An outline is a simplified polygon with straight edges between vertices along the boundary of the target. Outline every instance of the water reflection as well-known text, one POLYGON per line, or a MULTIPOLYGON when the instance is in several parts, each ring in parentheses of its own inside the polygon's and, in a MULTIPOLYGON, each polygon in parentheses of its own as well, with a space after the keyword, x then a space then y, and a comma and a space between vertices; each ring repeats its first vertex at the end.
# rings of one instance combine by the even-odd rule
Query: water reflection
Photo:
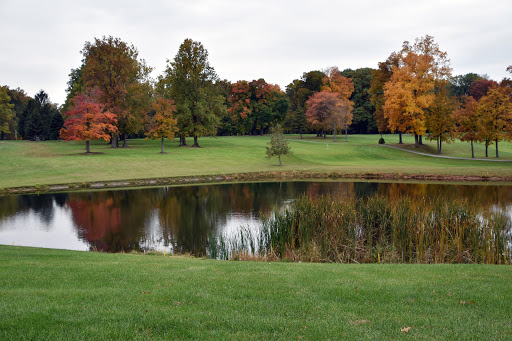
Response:
POLYGON ((144 251, 153 249, 202 256, 207 253, 209 236, 237 235, 240 226, 258 227, 260 215, 269 213, 274 205, 281 206, 304 193, 313 197, 333 192, 343 198, 353 198, 378 194, 388 196, 393 199, 405 196, 435 197, 442 196, 448 199, 463 198, 477 199, 483 205, 512 211, 512 186, 486 185, 450 185, 364 182, 274 182, 270 183, 246 183, 122 190, 11 196, 0 197, 0 244, 9 244, 82 250, 98 250, 112 252, 144 251))

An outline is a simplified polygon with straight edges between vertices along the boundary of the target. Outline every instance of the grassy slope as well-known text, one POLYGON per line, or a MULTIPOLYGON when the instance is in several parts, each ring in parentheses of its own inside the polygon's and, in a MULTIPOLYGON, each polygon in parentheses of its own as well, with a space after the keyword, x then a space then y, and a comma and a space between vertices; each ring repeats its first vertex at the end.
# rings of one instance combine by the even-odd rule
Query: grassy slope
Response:
POLYGON ((6 246, 0 247, 0 339, 219 339, 253 339, 257 340, 280 339, 394 339, 403 338, 426 339, 512 339, 512 289, 512 267, 476 265, 369 265, 233 262, 195 259, 191 258, 79 252, 6 246), (399 330, 410 326, 414 327, 406 334, 399 330))
MULTIPOLYGON (((512 163, 437 159, 396 150, 377 145, 378 135, 357 135, 349 137, 349 143, 345 143, 340 135, 338 142, 334 143, 332 137, 326 140, 309 137, 301 141, 292 136, 291 144, 293 155, 284 159, 284 167, 278 167, 276 159, 269 160, 265 158, 265 148, 269 137, 235 137, 203 138, 199 141, 204 148, 177 147, 176 143, 167 143, 166 155, 159 154, 159 141, 130 140, 128 149, 111 149, 103 142, 93 142, 91 150, 97 154, 84 155, 84 142, 60 142, 0 141, 0 188, 20 186, 92 181, 197 175, 225 174, 251 172, 301 170, 305 171, 355 173, 370 172, 412 174, 485 175, 506 176, 512 174, 512 163)), ((470 153, 469 144, 458 142, 444 147, 446 155, 467 157, 470 153)), ((501 158, 512 160, 512 143, 500 143, 501 158)), ((385 135, 388 144, 397 140, 397 136, 385 135)), ((482 157, 483 146, 478 145, 476 157, 482 157)), ((406 136, 404 142, 413 143, 411 136, 406 136)))

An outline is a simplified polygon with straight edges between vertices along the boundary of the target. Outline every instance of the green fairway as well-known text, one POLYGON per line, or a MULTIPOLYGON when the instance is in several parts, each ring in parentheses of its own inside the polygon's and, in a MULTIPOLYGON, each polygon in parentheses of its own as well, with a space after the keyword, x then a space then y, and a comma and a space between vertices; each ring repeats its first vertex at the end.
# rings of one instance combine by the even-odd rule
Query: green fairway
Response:
MULTIPOLYGON (((338 136, 338 142, 333 142, 332 136, 326 139, 309 136, 301 141, 296 135, 288 135, 293 155, 283 158, 283 166, 279 168, 277 159, 265 159, 265 148, 270 138, 266 136, 225 137, 200 139, 201 148, 178 147, 176 142, 166 141, 166 154, 160 154, 160 141, 128 140, 129 148, 111 149, 104 141, 96 141, 91 144, 92 154, 84 154, 85 142, 62 142, 0 141, 0 188, 82 182, 207 175, 256 172, 297 171, 351 174, 372 173, 404 175, 408 174, 476 176, 495 176, 504 177, 512 175, 512 162, 498 162, 467 160, 439 159, 389 148, 376 144, 380 135, 351 135, 347 144, 342 136, 338 136)), ((459 142, 443 146, 446 156, 470 157, 470 144, 459 142)), ((512 160, 512 143, 500 143, 501 159, 512 160)), ((397 135, 384 135, 388 144, 399 141, 397 135)), ((483 157, 483 146, 478 143, 476 157, 483 157)), ((427 147, 419 150, 435 149, 435 142, 428 142, 427 147)), ((414 139, 410 136, 404 136, 404 143, 411 144, 414 139)), ((494 155, 491 145, 490 155, 494 155)))
POLYGON ((512 268, 508 266, 462 265, 384 265, 310 264, 220 261, 158 255, 110 254, 4 246, 0 248, 0 340, 38 339, 59 340, 82 339, 208 339, 226 340, 313 339, 372 339, 376 340, 405 338, 446 340, 467 339, 510 340, 512 336, 511 290, 512 268), (400 330, 412 326, 407 334, 400 330))

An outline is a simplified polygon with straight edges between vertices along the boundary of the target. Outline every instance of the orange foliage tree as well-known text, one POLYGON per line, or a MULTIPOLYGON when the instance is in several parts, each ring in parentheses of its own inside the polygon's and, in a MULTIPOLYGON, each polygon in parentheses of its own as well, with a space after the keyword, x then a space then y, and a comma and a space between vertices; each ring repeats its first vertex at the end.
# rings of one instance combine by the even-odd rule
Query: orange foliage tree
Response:
POLYGON ((423 38, 416 40, 415 44, 411 46, 408 42, 404 42, 400 55, 400 62, 399 67, 394 67, 392 76, 384 86, 384 93, 385 103, 383 107, 384 115, 389 123, 389 127, 392 132, 410 133, 415 135, 416 144, 421 143, 419 137, 425 135, 427 128, 426 112, 434 102, 435 97, 434 93, 436 82, 445 79, 450 76, 451 70, 446 52, 440 50, 438 44, 434 43, 433 37, 427 35, 423 38))
MULTIPOLYGON (((400 55, 394 52, 393 52, 385 62, 379 62, 377 69, 372 71, 372 77, 370 85, 369 93, 371 96, 370 100, 373 106, 375 107, 374 118, 376 122, 379 133, 386 131, 389 129, 387 118, 385 117, 383 108, 385 103, 384 92, 384 86, 390 79, 394 69, 398 68, 400 61, 400 55)), ((400 144, 401 142, 401 135, 400 137, 400 144)))
POLYGON ((477 111, 478 107, 478 102, 471 96, 464 96, 462 99, 462 104, 460 108, 454 112, 454 118, 456 125, 456 131, 458 138, 462 141, 470 141, 471 145, 471 150, 472 158, 474 158, 474 148, 473 143, 481 141, 481 138, 479 134, 480 130, 480 122, 479 115, 477 111))
POLYGON ((80 94, 74 97, 71 101, 71 110, 66 113, 67 118, 60 132, 60 137, 68 141, 72 140, 79 141, 86 141, 86 153, 90 153, 90 140, 102 139, 109 141, 112 133, 117 133, 117 129, 116 125, 117 121, 116 115, 108 111, 104 111, 104 105, 98 102, 98 97, 102 95, 98 89, 94 89, 93 91, 87 94, 80 94))
POLYGON ((503 87, 493 86, 488 90, 487 94, 480 99, 478 107, 478 111, 480 119, 481 132, 480 133, 481 138, 485 141, 486 151, 486 157, 488 157, 488 145, 494 141, 496 148, 496 157, 499 158, 498 143, 499 141, 512 139, 512 103, 511 99, 512 95, 512 90, 508 87, 503 87))
POLYGON ((157 98, 155 102, 152 104, 155 114, 152 118, 151 122, 151 126, 149 130, 146 134, 147 138, 154 139, 161 139, 161 154, 165 153, 164 148, 164 139, 167 138, 172 141, 173 140, 178 129, 177 126, 177 119, 173 118, 173 114, 174 114, 176 110, 176 106, 174 105, 174 101, 161 98, 157 98))

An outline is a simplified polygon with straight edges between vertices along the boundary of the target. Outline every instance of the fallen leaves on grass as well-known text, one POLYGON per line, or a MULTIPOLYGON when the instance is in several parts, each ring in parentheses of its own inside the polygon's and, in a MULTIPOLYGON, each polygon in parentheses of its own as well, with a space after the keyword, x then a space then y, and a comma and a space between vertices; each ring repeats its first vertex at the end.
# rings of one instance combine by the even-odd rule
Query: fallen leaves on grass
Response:
POLYGON ((472 304, 470 305, 475 305, 474 301, 465 301, 461 300, 460 303, 461 305, 472 304))
POLYGON ((411 329, 415 328, 412 326, 408 326, 410 327, 401 328, 401 332, 404 333, 408 333, 411 329))

